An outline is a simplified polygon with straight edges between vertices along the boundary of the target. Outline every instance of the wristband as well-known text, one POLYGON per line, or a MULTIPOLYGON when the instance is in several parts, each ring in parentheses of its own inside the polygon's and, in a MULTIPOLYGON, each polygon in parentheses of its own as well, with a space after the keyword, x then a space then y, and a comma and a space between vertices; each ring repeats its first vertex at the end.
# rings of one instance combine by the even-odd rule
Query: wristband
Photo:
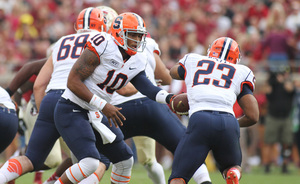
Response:
POLYGON ((160 90, 156 95, 156 96, 155 100, 160 103, 167 104, 169 103, 171 98, 173 95, 174 94, 171 94, 164 90, 160 90))
POLYGON ((94 106, 99 110, 102 111, 102 110, 106 104, 107 102, 103 99, 94 94, 90 102, 88 103, 94 106))
POLYGON ((166 97, 166 100, 167 104, 171 104, 170 103, 172 99, 175 95, 171 93, 166 97))
POLYGON ((12 92, 8 86, 5 90, 7 91, 10 96, 12 96, 14 94, 13 91, 12 92))

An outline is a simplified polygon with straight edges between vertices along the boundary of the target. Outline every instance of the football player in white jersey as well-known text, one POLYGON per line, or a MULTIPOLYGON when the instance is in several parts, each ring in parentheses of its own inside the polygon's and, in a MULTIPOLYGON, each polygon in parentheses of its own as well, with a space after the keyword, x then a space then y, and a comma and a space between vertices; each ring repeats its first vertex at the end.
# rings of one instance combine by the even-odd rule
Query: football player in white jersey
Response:
POLYGON ((174 79, 185 80, 189 105, 189 122, 186 133, 182 138, 175 152, 171 175, 169 179, 169 183, 174 184, 184 184, 188 182, 197 168, 203 163, 209 151, 212 150, 214 157, 219 165, 219 169, 228 184, 238 184, 241 176, 241 162, 242 156, 239 142, 240 132, 240 127, 247 127, 257 123, 259 114, 258 105, 253 93, 255 82, 255 77, 252 71, 247 67, 238 63, 240 58, 240 52, 238 44, 232 39, 228 37, 221 37, 214 41, 208 51, 208 56, 204 56, 197 54, 186 54, 170 71, 171 75, 174 79), (236 119, 233 110, 233 106, 237 99, 244 113, 243 117, 236 119))
MULTIPOLYGON (((165 179, 163 167, 157 162, 155 154, 155 140, 161 143, 173 153, 178 143, 181 136, 186 129, 181 123, 179 119, 164 105, 151 100, 144 95, 140 93, 127 97, 123 95, 119 95, 120 91, 114 92, 111 103, 112 104, 122 108, 121 113, 124 114, 127 119, 124 125, 120 127, 124 135, 124 139, 133 138, 137 151, 137 156, 138 160, 145 168, 147 170, 148 176, 154 184, 165 184, 165 179), (156 109, 154 112, 154 110, 150 112, 149 109, 156 109)), ((172 79, 168 70, 160 58, 160 50, 158 45, 155 40, 149 37, 146 37, 146 46, 144 52, 148 55, 147 65, 145 71, 148 78, 155 86, 156 84, 156 80, 160 80, 160 84, 165 85, 169 85, 172 79)), ((197 184, 207 184, 211 183, 208 171, 204 163, 196 172, 193 177, 197 184)), ((105 6, 96 7, 102 10, 107 20, 108 27, 111 26, 112 19, 116 17, 117 13, 112 8, 105 6)))
MULTIPOLYGON (((38 118, 29 142, 28 148, 25 155, 8 160, 0 170, 0 183, 5 183, 14 179, 25 173, 35 170, 39 170, 43 164, 53 145, 59 136, 59 134, 55 127, 54 120, 54 110, 56 103, 61 95, 66 86, 68 74, 73 64, 79 56, 92 30, 96 32, 101 31, 105 31, 106 26, 104 17, 101 11, 95 8, 87 8, 80 13, 77 20, 77 26, 78 34, 74 34, 62 37, 55 45, 53 49, 52 55, 51 55, 41 71, 44 77, 48 75, 51 80, 46 90, 47 94, 44 98, 44 89, 40 94, 40 96, 36 96, 37 101, 39 101, 43 98, 40 108, 38 102, 39 113, 38 118)), ((108 161, 105 166, 103 163, 103 168, 108 167, 109 163, 108 161)), ((37 80, 42 80, 38 78, 37 80)))
POLYGON ((129 12, 121 14, 115 18, 111 27, 111 35, 103 32, 91 35, 85 47, 86 48, 72 67, 68 79, 67 88, 58 102, 55 111, 55 124, 59 132, 66 142, 83 167, 79 169, 77 164, 72 166, 62 175, 57 183, 62 183, 66 181, 70 181, 74 183, 80 181, 85 177, 93 173, 97 168, 99 164, 99 155, 98 151, 95 147, 95 138, 102 141, 96 144, 100 149, 102 153, 108 157, 113 164, 111 178, 111 183, 128 183, 130 179, 133 162, 132 152, 128 146, 124 143, 124 137, 119 127, 123 125, 123 122, 126 118, 119 112, 120 108, 114 106, 109 103, 111 99, 113 92, 121 88, 130 82, 141 92, 151 99, 164 104, 169 103, 173 95, 153 85, 146 76, 145 72, 147 56, 142 52, 145 46, 145 35, 147 34, 145 24, 143 20, 139 15, 129 12), (87 116, 87 112, 91 118, 93 126, 107 125, 108 131, 102 131, 101 135, 92 131, 87 116), (123 166, 123 174, 116 174, 118 165, 123 166), (123 160, 122 164, 116 160, 123 160), (106 143, 111 141, 111 145, 106 143))
MULTIPOLYGON (((184 132, 186 128, 182 126, 179 120, 166 106, 153 101, 140 93, 129 97, 122 96, 115 92, 112 98, 111 104, 115 105, 119 104, 123 108, 121 112, 125 113, 125 117, 130 117, 123 126, 120 126, 125 138, 126 139, 135 135, 147 135, 156 138, 165 145, 173 152, 174 152, 181 136, 184 132), (147 109, 158 109, 155 111, 147 112, 147 109), (131 127, 136 125, 136 126, 141 127, 137 130, 131 127), (140 120, 141 116, 149 121, 140 120), (151 129, 146 127, 151 123, 151 129), (158 131, 149 131, 153 129, 158 131), (158 118, 151 119, 156 116, 158 118), (144 132, 148 132, 148 135, 144 132), (138 112, 135 111, 137 108, 138 112)), ((147 170, 149 178, 156 184, 160 184, 165 183, 164 171, 161 165, 156 161, 155 154, 155 140, 145 136, 135 136, 134 139, 137 149, 138 160, 147 170)), ((147 53, 148 61, 145 72, 152 83, 156 85, 155 78, 162 79, 161 83, 164 85, 170 84, 171 78, 168 71, 159 57, 160 51, 156 42, 150 38, 146 38, 147 43, 144 52, 147 53)), ((203 165, 196 173, 194 178, 197 183, 210 183, 209 175, 205 165, 203 165)), ((106 6, 101 6, 96 8, 102 9, 107 20, 107 25, 109 28, 113 19, 118 16, 114 10, 106 6)), ((80 183, 87 183, 98 182, 99 179, 94 175, 90 175, 89 177, 81 181, 80 183)), ((117 92, 125 93, 123 88, 117 92)), ((101 173, 96 172, 95 174, 101 175, 101 173)), ((54 179, 52 177, 49 181, 54 179)))
POLYGON ((12 101, 8 92, 0 86, 0 153, 1 153, 6 149, 16 136, 18 128, 18 117, 16 113, 16 109, 15 105, 12 101))
MULTIPOLYGON (((127 118, 124 122, 124 125, 120 127, 124 135, 124 139, 133 138, 136 145, 139 161, 143 164, 147 171, 150 179, 156 184, 165 184, 165 179, 163 169, 161 165, 157 163, 155 155, 155 143, 154 139, 164 146, 170 151, 174 153, 180 139, 186 130, 186 128, 175 114, 166 105, 158 103, 146 97, 145 95, 138 93, 128 97, 122 96, 115 92, 112 98, 111 104, 115 105, 121 108, 120 112, 127 118)), ((157 43, 151 38, 146 38, 147 43, 144 51, 148 56, 148 62, 145 71, 147 76, 152 83, 156 85, 156 79, 161 79, 164 86, 171 83, 171 77, 167 69, 159 57, 160 51, 157 43)), ((195 174, 194 178, 197 184, 210 184, 211 181, 206 167, 204 163, 195 174)))

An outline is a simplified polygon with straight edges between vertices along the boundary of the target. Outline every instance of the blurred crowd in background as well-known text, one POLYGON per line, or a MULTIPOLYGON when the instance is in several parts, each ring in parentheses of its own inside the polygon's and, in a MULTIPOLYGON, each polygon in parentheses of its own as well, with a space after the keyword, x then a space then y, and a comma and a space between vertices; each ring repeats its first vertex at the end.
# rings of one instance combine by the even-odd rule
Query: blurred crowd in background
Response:
MULTIPOLYGON (((249 159, 244 162, 251 171, 250 166, 254 163, 263 164, 266 172, 270 172, 270 163, 280 165, 284 159, 281 153, 285 144, 276 144, 272 146, 272 153, 278 153, 270 160, 266 159, 271 155, 265 155, 264 148, 265 117, 270 113, 268 103, 278 107, 277 111, 281 112, 280 108, 288 108, 288 112, 284 114, 284 118, 288 117, 291 123, 284 126, 290 126, 293 142, 288 145, 291 154, 286 154, 289 161, 300 168, 299 154, 298 149, 300 140, 298 111, 300 104, 300 81, 298 76, 300 71, 300 0, 110 0, 0 0, 0 85, 6 87, 14 74, 27 62, 46 57, 46 49, 64 35, 75 33, 74 23, 79 12, 86 7, 104 5, 109 6, 120 13, 129 11, 138 13, 145 21, 148 33, 157 41, 161 50, 161 58, 168 68, 172 67, 178 60, 186 54, 192 52, 205 55, 210 43, 220 36, 227 36, 233 38, 239 43, 242 54, 241 63, 250 67, 256 75, 257 83, 255 94, 260 107, 261 120, 258 125, 242 131, 242 137, 245 145, 243 152, 248 153, 249 159), (269 98, 268 94, 272 93, 267 86, 272 86, 271 78, 277 75, 284 75, 283 82, 291 80, 294 93, 288 93, 293 99, 285 106, 279 103, 272 103, 274 98, 269 98)), ((283 90, 277 93, 278 99, 284 91, 283 90)))

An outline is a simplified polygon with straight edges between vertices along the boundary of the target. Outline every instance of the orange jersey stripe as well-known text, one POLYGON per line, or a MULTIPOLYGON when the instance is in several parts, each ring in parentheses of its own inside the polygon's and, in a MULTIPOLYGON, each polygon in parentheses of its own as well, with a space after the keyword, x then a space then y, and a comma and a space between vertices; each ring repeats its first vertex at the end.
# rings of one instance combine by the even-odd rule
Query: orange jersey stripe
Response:
POLYGON ((86 48, 96 54, 99 60, 100 63, 100 57, 98 53, 94 47, 92 46, 90 42, 87 42, 85 46, 85 48, 86 48))

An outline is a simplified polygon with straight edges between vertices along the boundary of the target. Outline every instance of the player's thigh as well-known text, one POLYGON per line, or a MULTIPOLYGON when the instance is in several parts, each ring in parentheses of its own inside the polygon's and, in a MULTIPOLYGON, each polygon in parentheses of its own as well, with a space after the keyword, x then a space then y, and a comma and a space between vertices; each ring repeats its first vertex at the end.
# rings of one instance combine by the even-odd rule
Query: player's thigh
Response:
POLYGON ((88 119, 87 113, 88 111, 75 104, 68 100, 61 98, 56 106, 54 115, 55 119, 55 124, 57 129, 64 140, 70 149, 76 157, 80 160, 86 157, 90 157, 100 159, 99 153, 95 145, 96 141, 95 135, 91 126, 88 119), (76 112, 72 112, 75 108, 76 112))
POLYGON ((170 179, 175 178, 183 178, 186 180, 184 181, 189 181, 193 175, 193 174, 204 162, 210 149, 208 145, 202 140, 205 140, 205 136, 204 138, 195 128, 200 126, 201 125, 198 126, 199 123, 195 122, 195 126, 193 126, 193 123, 190 121, 188 126, 192 125, 193 127, 194 131, 188 132, 186 132, 179 143, 174 155, 174 158, 172 168, 172 173, 170 177, 170 179))
POLYGON ((172 112, 170 110, 166 105, 157 103, 158 102, 154 102, 155 107, 149 114, 149 124, 151 124, 151 133, 147 134, 146 135, 156 140, 171 152, 174 153, 180 140, 184 134, 186 130, 186 128, 181 122, 176 115, 172 112))
POLYGON ((222 117, 216 117, 213 125, 215 130, 215 136, 211 146, 214 156, 216 160, 220 166, 219 167, 220 171, 223 171, 225 169, 234 165, 241 165, 242 157, 241 149, 240 144, 240 130, 238 122, 234 116, 230 115, 222 115, 222 117))
POLYGON ((136 148, 138 161, 143 165, 151 164, 156 160, 155 153, 155 140, 151 138, 144 136, 135 136, 133 138, 136 148))
POLYGON ((8 109, 5 109, 1 107, 0 110, 0 153, 6 149, 8 145, 12 142, 17 133, 18 127, 18 118, 15 112, 14 113, 10 112, 8 112, 8 109))
POLYGON ((26 153, 26 156, 31 160, 33 164, 35 169, 38 169, 44 162, 50 151, 55 143, 55 142, 59 137, 60 136, 53 122, 51 120, 50 122, 46 121, 47 120, 43 118, 43 113, 39 113, 39 116, 35 124, 34 128, 30 137, 26 153))

